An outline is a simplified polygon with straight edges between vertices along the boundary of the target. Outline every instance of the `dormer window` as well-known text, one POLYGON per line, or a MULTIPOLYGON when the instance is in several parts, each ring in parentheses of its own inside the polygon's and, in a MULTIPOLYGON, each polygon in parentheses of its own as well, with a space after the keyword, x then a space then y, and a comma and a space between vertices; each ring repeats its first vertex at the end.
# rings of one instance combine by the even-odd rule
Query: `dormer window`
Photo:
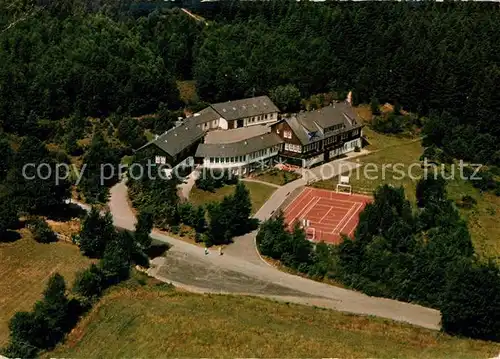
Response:
POLYGON ((283 138, 292 139, 292 132, 290 131, 284 131, 283 136, 285 137, 283 138))

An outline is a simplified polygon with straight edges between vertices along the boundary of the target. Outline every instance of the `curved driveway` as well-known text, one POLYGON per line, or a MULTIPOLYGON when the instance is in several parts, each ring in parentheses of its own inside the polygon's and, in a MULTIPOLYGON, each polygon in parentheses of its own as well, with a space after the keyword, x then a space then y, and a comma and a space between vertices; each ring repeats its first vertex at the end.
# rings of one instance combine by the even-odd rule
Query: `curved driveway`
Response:
MULTIPOLYGON (((227 247, 223 256, 214 251, 205 256, 203 248, 154 231, 151 235, 156 240, 168 243, 172 246, 165 256, 153 260, 149 273, 157 278, 195 292, 246 294, 266 297, 278 300, 318 306, 352 313, 377 316, 432 329, 440 329, 440 315, 439 311, 417 305, 383 298, 371 297, 358 292, 329 285, 279 271, 261 260, 254 244, 256 231, 235 239, 235 243, 227 247)), ((133 230, 136 219, 128 203, 126 183, 122 182, 112 187, 109 205, 115 225, 127 229, 133 230)), ((270 198, 254 216, 264 221, 280 206, 293 191, 305 185, 308 179, 298 179, 276 190, 270 198)))

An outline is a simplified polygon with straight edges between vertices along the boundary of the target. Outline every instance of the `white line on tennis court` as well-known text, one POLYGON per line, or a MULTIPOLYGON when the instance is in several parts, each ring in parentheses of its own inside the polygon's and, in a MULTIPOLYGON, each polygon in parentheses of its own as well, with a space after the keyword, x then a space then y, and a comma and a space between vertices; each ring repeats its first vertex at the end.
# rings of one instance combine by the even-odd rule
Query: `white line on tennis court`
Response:
POLYGON ((361 207, 362 207, 363 203, 358 203, 357 209, 354 212, 345 223, 343 227, 340 229, 339 233, 342 233, 342 231, 349 222, 350 222, 354 215, 356 215, 361 207))
POLYGON ((324 216, 320 219, 319 223, 320 223, 322 222, 325 217, 326 219, 326 217, 333 208, 333 206, 330 206, 330 207, 324 216))
POLYGON ((285 213, 287 212, 292 205, 293 203, 293 207, 290 209, 293 210, 298 206, 301 201, 302 203, 302 199, 300 199, 302 196, 305 197, 311 193, 313 191, 309 188, 305 188, 299 195, 296 199, 287 205, 283 211, 285 213), (307 190, 307 194, 306 192, 307 190))
MULTIPOLYGON (((332 231, 332 232, 330 233, 335 234, 335 232, 339 226, 340 225, 343 223, 346 218, 351 212, 353 208, 355 208, 357 203, 356 203, 352 205, 352 206, 342 218, 336 226, 332 231)), ((340 233, 340 232, 341 231, 337 232, 340 233)), ((344 226, 345 228, 345 223, 344 226)))

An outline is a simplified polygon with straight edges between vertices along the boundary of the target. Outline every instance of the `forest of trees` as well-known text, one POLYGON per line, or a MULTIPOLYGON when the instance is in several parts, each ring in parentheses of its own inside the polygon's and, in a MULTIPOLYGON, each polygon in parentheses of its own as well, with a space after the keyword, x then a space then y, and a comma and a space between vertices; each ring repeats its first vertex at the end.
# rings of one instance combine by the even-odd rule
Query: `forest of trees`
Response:
POLYGON ((181 106, 175 80, 196 79, 199 97, 205 101, 220 101, 262 94, 273 94, 285 111, 289 106, 283 95, 308 97, 316 93, 331 91, 341 96, 353 89, 355 102, 369 102, 375 95, 380 102, 396 102, 408 110, 430 118, 424 127, 427 142, 440 146, 454 156, 478 162, 500 163, 498 114, 500 110, 500 21, 496 4, 455 2, 451 3, 418 2, 348 3, 329 2, 322 4, 281 0, 260 2, 225 1, 200 12, 210 23, 196 22, 178 9, 150 9, 149 13, 137 12, 129 2, 108 1, 84 3, 79 0, 55 1, 23 17, 22 6, 10 6, 0 18, 5 30, 0 33, 0 117, 4 130, 21 134, 38 134, 37 125, 43 120, 55 120, 73 115, 103 117, 115 112, 133 115, 140 115, 155 112, 162 103, 172 110, 181 106))
MULTIPOLYGON (((70 197, 70 180, 40 179, 27 180, 22 172, 24 164, 48 163, 49 169, 77 158, 89 166, 77 189, 88 202, 106 202, 109 187, 119 179, 113 175, 101 186, 98 169, 102 162, 118 164, 122 157, 146 142, 146 130, 153 134, 168 130, 186 107, 268 93, 284 111, 296 111, 299 99, 329 92, 342 99, 352 89, 355 103, 395 103, 422 119, 424 145, 450 158, 500 165, 500 18, 497 4, 470 2, 336 2, 316 3, 289 1, 226 1, 198 11, 209 22, 195 21, 179 9, 121 0, 38 0, 0 2, 0 196, 0 233, 4 235, 16 226, 20 214, 31 216, 30 225, 36 239, 42 242, 54 240, 50 230, 36 216, 52 214, 70 197), (200 103, 181 102, 177 81, 194 80, 200 103)), ((282 216, 263 224, 258 240, 262 252, 299 271, 318 277, 333 276, 350 286, 371 294, 418 302, 442 309, 444 329, 452 333, 497 340, 500 332, 498 267, 479 262, 474 255, 467 227, 447 198, 443 182, 421 182, 417 191, 419 210, 412 210, 400 189, 384 187, 377 191, 375 202, 364 211, 354 241, 346 241, 337 249, 321 244, 313 248, 299 228, 287 233, 282 216)), ((77 242, 85 255, 100 259, 100 263, 79 276, 74 290, 91 300, 105 287, 127 277, 130 264, 140 261, 150 242, 147 229, 154 225, 169 228, 184 222, 203 234, 206 244, 228 243, 232 237, 253 228, 247 189, 239 182, 233 195, 205 208, 194 208, 180 202, 174 181, 130 181, 134 204, 141 210, 139 237, 110 230, 110 219, 93 210, 85 220, 77 242)), ((14 355, 52 346, 68 329, 59 326, 68 308, 64 282, 56 276, 51 281, 44 300, 12 322, 14 355), (41 332, 50 331, 50 339, 39 343, 30 326, 41 332), (62 317, 48 320, 44 314, 53 307, 62 317)), ((397 113, 374 124, 384 132, 400 132, 402 117, 397 113)), ((210 182, 199 185, 209 188, 219 186, 210 182)), ((492 181, 484 181, 480 185, 489 189, 492 181)))

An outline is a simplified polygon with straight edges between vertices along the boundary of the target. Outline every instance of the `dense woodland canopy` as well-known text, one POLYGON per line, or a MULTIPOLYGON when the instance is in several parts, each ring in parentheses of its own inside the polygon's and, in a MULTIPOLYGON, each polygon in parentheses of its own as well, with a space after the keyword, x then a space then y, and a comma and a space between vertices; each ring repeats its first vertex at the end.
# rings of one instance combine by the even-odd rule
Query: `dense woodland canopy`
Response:
POLYGON ((496 4, 413 2, 312 3, 288 1, 242 2, 228 1, 195 10, 208 21, 208 26, 194 20, 178 9, 161 9, 155 3, 133 3, 129 1, 83 2, 79 0, 41 1, 37 4, 8 3, 3 5, 0 39, 0 117, 4 130, 20 133, 31 132, 40 119, 56 120, 72 114, 102 116, 115 112, 137 115, 155 112, 161 102, 173 109, 181 106, 175 80, 196 79, 201 100, 219 101, 269 93, 278 86, 295 85, 304 98, 318 92, 335 91, 340 96, 353 89, 356 102, 368 102, 374 95, 382 102, 398 102, 406 109, 430 117, 424 129, 429 141, 443 147, 453 156, 481 162, 500 162, 498 114, 500 110, 500 19, 496 4))
MULTIPOLYGON (((500 20, 498 4, 467 2, 366 2, 226 1, 195 9, 206 21, 196 21, 169 2, 141 2, 129 0, 0 0, 0 176, 0 234, 4 234, 16 225, 19 214, 44 215, 60 207, 70 195, 70 181, 24 180, 21 171, 24 163, 48 163, 51 168, 76 158, 90 167, 78 187, 88 202, 106 202, 107 190, 100 183, 98 168, 102 162, 118 164, 121 158, 146 142, 145 129, 155 134, 170 129, 184 107, 202 108, 205 102, 228 100, 269 93, 284 110, 298 110, 299 99, 330 91, 340 99, 353 90, 355 103, 397 103, 423 121, 424 145, 436 153, 439 146, 447 157, 500 165, 500 20), (195 80, 199 99, 181 101, 177 81, 195 80)), ((479 262, 474 255, 468 229, 446 197, 443 183, 421 183, 417 191, 419 211, 412 211, 402 191, 385 187, 378 190, 375 203, 364 212, 354 240, 335 248, 319 243, 314 249, 300 229, 285 233, 283 217, 264 223, 257 239, 261 251, 295 269, 320 278, 334 274, 344 283, 368 293, 427 304, 442 309, 444 330, 462 335, 499 340, 498 308, 500 301, 497 266, 479 262)), ((110 219, 93 211, 84 221, 78 242, 83 253, 102 260, 78 276, 75 291, 91 303, 104 288, 128 276, 130 264, 141 258, 152 240, 147 236, 152 225, 173 228, 182 223, 193 227, 207 245, 225 243, 252 227, 250 195, 241 182, 223 202, 199 209, 179 201, 175 180, 165 182, 142 180, 128 183, 135 204, 141 211, 137 237, 112 230, 110 219)), ((18 314, 12 321, 11 356, 33 356, 25 350, 48 348, 56 343, 70 328, 59 325, 69 311, 63 278, 54 277, 46 293, 57 292, 56 300, 48 296, 29 313, 18 314), (47 331, 51 339, 25 345, 29 338, 35 341, 47 331), (55 308, 62 315, 53 320, 45 312, 55 308), (35 335, 29 328, 41 328, 35 335)), ((33 219, 32 226, 41 241, 52 240, 45 223, 33 219)), ((402 118, 396 110, 388 130, 386 122, 377 124, 389 133, 402 118)), ((110 186, 119 179, 111 175, 105 185, 110 186)))

